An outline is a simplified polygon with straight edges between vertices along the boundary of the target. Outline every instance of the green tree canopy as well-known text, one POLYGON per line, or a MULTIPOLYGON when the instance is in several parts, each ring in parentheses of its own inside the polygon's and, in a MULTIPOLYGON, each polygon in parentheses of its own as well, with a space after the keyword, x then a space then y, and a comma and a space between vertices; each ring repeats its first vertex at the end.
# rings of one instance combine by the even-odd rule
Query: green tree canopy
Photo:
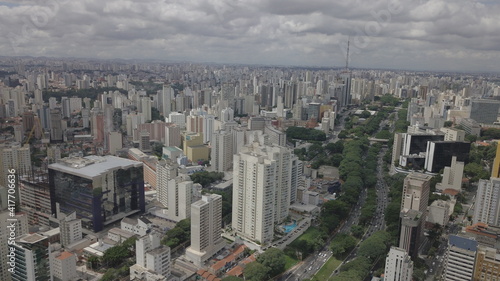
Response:
POLYGON ((270 269, 267 267, 256 261, 254 262, 248 263, 244 269, 243 273, 245 277, 245 280, 250 281, 267 281, 269 277, 269 275, 270 269))
POLYGON ((272 277, 277 275, 283 272, 285 269, 286 260, 285 255, 283 251, 277 248, 270 248, 264 252, 257 257, 257 261, 263 265, 269 268, 269 275, 272 277))

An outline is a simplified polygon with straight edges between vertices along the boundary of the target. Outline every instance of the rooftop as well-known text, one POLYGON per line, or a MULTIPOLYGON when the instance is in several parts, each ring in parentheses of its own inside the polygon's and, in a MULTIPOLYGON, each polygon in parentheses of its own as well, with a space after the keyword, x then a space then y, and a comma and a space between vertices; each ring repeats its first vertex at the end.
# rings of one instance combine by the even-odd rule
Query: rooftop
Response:
POLYGON ((140 167, 144 164, 140 162, 118 157, 114 156, 87 156, 85 157, 69 157, 61 159, 59 162, 49 165, 49 169, 71 174, 90 179, 105 173, 111 170, 126 169, 133 167, 140 167))
POLYGON ((66 259, 75 256, 72 253, 65 251, 61 253, 61 254, 56 258, 60 260, 64 260, 66 259))

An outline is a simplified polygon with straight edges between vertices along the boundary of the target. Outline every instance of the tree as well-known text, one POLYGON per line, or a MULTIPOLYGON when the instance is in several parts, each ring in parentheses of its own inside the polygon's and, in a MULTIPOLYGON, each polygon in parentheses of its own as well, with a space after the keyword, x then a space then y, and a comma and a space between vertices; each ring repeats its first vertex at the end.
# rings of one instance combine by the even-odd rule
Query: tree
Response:
POLYGON ((222 281, 243 281, 244 279, 234 276, 230 276, 223 278, 222 281))
POLYGON ((256 261, 250 263, 245 266, 243 273, 246 281, 267 281, 269 274, 270 269, 267 267, 256 261))
POLYGON ((353 225, 351 228, 351 233, 354 237, 359 238, 361 238, 363 235, 365 231, 363 227, 359 225, 353 225))
POLYGON ((343 141, 338 141, 334 143, 328 143, 325 147, 325 149, 329 151, 331 153, 342 153, 343 149, 344 149, 344 145, 343 141))
POLYGON ((362 118, 366 118, 365 119, 370 117, 371 115, 369 111, 365 110, 360 114, 361 119, 362 118))
POLYGON ((330 245, 330 248, 334 256, 339 257, 343 256, 345 254, 353 249, 356 245, 356 239, 353 237, 349 235, 345 234, 338 234, 332 241, 330 245))
POLYGON ((445 121, 444 123, 444 127, 451 127, 453 125, 453 121, 445 121))
POLYGON ((100 261, 99 257, 95 256, 90 256, 87 260, 87 267, 93 270, 99 267, 100 261))
POLYGON ((257 262, 258 262, 265 266, 269 268, 269 275, 272 277, 277 275, 281 273, 285 270, 285 266, 286 262, 285 255, 283 251, 277 248, 270 248, 263 253, 257 257, 257 262))

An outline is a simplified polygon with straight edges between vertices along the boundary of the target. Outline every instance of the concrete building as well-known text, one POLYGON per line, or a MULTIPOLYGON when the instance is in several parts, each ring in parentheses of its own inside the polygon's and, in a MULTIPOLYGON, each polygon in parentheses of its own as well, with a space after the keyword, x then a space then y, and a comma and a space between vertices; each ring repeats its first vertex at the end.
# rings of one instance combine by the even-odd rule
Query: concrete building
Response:
POLYGON ((49 182, 51 197, 51 205, 52 213, 56 213, 56 203, 59 203, 61 212, 68 213, 76 211, 77 217, 82 219, 82 224, 84 228, 97 232, 103 229, 105 225, 112 223, 132 214, 145 211, 144 185, 143 174, 143 163, 113 156, 88 156, 83 158, 79 157, 65 158, 56 163, 49 165, 49 182))
POLYGON ((500 280, 500 254, 497 249, 480 245, 478 245, 475 262, 474 269, 474 275, 472 280, 500 280))
POLYGON ((172 220, 177 222, 190 217, 191 215, 191 210, 190 205, 192 204, 193 192, 193 183, 188 176, 178 176, 168 181, 167 188, 167 201, 168 203, 166 207, 168 208, 167 214, 168 218, 172 220))
POLYGON ((16 144, 11 144, 9 145, 0 145, 0 186, 8 186, 7 179, 9 174, 9 170, 15 169, 15 175, 20 177, 30 174, 32 169, 31 160, 30 146, 27 144, 23 146, 16 144))
POLYGON ((127 231, 133 234, 140 236, 140 237, 146 235, 150 230, 152 226, 152 222, 148 220, 148 219, 144 217, 141 217, 137 219, 129 218, 123 218, 120 223, 120 228, 125 231, 127 231))
POLYGON ((64 251, 56 251, 55 253, 51 253, 50 260, 50 269, 51 273, 55 280, 66 281, 70 281, 75 280, 78 276, 77 277, 76 265, 77 259, 76 255, 70 252, 64 251))
POLYGON ((384 280, 391 281, 412 281, 413 267, 413 263, 410 257, 406 251, 402 249, 395 247, 391 247, 386 259, 384 274, 384 280))
POLYGON ((170 146, 181 147, 181 128, 178 126, 174 124, 167 124, 165 127, 165 141, 164 143, 166 147, 170 146))
POLYGON ((435 200, 428 208, 427 222, 431 223, 436 224, 436 223, 442 226, 446 226, 449 220, 450 212, 450 204, 448 201, 440 200, 435 200))
POLYGON ((201 200, 194 202, 191 206, 191 245, 186 251, 186 255, 197 267, 202 267, 205 262, 224 247, 225 243, 221 236, 222 232, 222 196, 215 194, 203 196, 201 200))
POLYGON ((436 189, 441 190, 452 189, 461 192, 462 182, 464 167, 465 163, 463 162, 457 161, 457 157, 453 156, 451 166, 446 166, 444 169, 441 183, 436 183, 436 189))
POLYGON ((60 240, 62 247, 66 247, 82 239, 82 224, 81 219, 77 219, 76 212, 66 215, 60 213, 58 219, 59 217, 60 240))
POLYGON ((444 141, 465 141, 465 131, 459 129, 447 127, 444 127, 439 130, 445 134, 444 141))
POLYGON ((293 160, 293 153, 286 148, 275 146, 263 146, 263 140, 255 139, 251 145, 244 146, 241 152, 234 156, 233 165, 233 204, 232 221, 233 229, 241 236, 252 241, 258 241, 262 246, 273 240, 275 224, 283 222, 288 215, 292 193, 296 195, 298 180, 291 177, 299 165, 298 161, 293 160))
POLYGON ((170 113, 168 118, 168 122, 172 123, 178 126, 182 129, 185 129, 186 127, 186 117, 183 113, 173 112, 171 113, 170 113))
POLYGON ((499 202, 500 194, 500 178, 493 178, 493 177, 488 180, 479 179, 478 187, 475 200, 475 205, 473 217, 473 224, 480 222, 490 225, 500 226, 500 206, 499 202))
POLYGON ((400 236, 399 247, 407 251, 412 258, 417 255, 423 235, 424 224, 426 220, 426 214, 429 197, 431 176, 420 173, 410 173, 405 179, 403 189, 401 207, 401 212, 400 216, 402 220, 401 225, 401 232, 400 236))
POLYGON ((233 164, 233 136, 230 132, 219 130, 213 133, 211 145, 211 159, 210 161, 212 170, 218 172, 222 172, 227 171, 231 169, 233 164))
POLYGON ((444 266, 443 279, 449 281, 467 281, 472 280, 474 268, 475 259, 478 243, 474 240, 454 235, 449 235, 448 241, 448 245, 444 259, 444 266))
POLYGON ((170 277, 171 273, 170 248, 160 244, 161 234, 153 230, 152 232, 139 238, 136 242, 136 264, 130 267, 130 280, 151 280, 145 278, 149 274, 158 275, 163 277, 165 281, 170 277))
POLYGON ((49 220, 52 214, 49 184, 41 179, 36 179, 22 178, 19 182, 20 210, 28 215, 28 224, 35 226, 42 226, 49 227, 49 220))
POLYGON ((158 201, 164 205, 165 207, 168 206, 168 182, 173 179, 177 177, 178 173, 178 166, 175 161, 169 159, 165 159, 167 160, 162 160, 157 163, 157 197, 158 201))
POLYGON ((120 149, 122 149, 123 146, 122 139, 123 138, 121 133, 119 132, 110 132, 108 135, 108 139, 109 153, 113 155, 117 153, 115 152, 120 149))
POLYGON ((495 156, 492 169, 491 177, 496 178, 500 178, 500 146, 498 142, 497 143, 496 156, 495 156))
MULTIPOLYGON (((12 267, 9 263, 11 258, 7 256, 10 254, 8 244, 8 238, 10 235, 10 229, 6 227, 10 224, 8 220, 10 217, 10 212, 6 210, 4 211, 0 210, 0 280, 11 281, 11 275, 9 271, 12 267)), ((0 194, 3 196, 5 194, 0 194)), ((15 259, 12 261, 15 262, 15 259)))
POLYGON ((189 161, 196 163, 199 161, 205 161, 209 160, 209 154, 210 150, 207 146, 203 144, 203 134, 199 133, 184 132, 182 135, 183 149, 184 154, 185 154, 189 161))

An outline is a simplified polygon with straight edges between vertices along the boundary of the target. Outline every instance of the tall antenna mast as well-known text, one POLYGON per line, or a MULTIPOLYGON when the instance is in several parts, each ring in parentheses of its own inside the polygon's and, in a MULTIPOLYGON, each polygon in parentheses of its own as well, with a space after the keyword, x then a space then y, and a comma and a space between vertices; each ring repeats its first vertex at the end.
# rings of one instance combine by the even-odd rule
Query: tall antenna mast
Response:
POLYGON ((349 61, 349 55, 350 39, 350 35, 348 38, 347 52, 346 59, 346 65, 345 67, 347 72, 349 69, 348 65, 349 61))

